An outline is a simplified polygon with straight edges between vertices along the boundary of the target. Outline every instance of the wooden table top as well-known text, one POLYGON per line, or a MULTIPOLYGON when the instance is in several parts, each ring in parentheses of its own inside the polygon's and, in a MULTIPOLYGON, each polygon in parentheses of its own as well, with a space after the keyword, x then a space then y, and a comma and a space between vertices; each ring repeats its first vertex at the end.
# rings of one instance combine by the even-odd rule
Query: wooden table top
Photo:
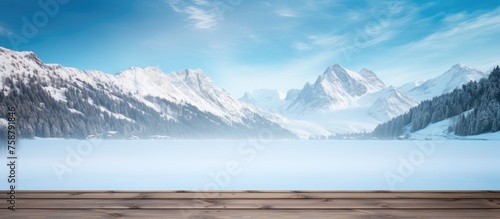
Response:
POLYGON ((355 218, 359 219, 370 218, 483 218, 500 218, 500 191, 212 191, 208 192, 190 191, 16 191, 16 211, 8 210, 8 191, 1 191, 0 218, 179 218, 308 218, 355 218))

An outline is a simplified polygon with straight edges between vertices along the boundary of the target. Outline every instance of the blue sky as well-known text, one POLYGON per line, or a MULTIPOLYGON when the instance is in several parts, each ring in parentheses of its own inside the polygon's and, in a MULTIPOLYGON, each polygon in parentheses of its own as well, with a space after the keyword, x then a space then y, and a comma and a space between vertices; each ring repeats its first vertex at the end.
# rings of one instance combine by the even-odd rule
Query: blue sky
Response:
POLYGON ((407 81, 428 79, 447 71, 453 64, 462 63, 485 71, 500 62, 500 2, 487 0, 477 1, 455 0, 428 1, 340 0, 279 0, 273 1, 241 0, 63 0, 2 0, 0 4, 0 46, 12 49, 35 51, 46 63, 56 63, 82 69, 94 69, 113 74, 133 66, 157 66, 168 72, 189 68, 202 68, 216 84, 238 97, 245 91, 260 88, 270 88, 285 91, 291 88, 301 88, 305 82, 311 82, 330 65, 338 63, 352 70, 359 70, 364 67, 372 70, 389 85, 399 85, 407 81), (35 30, 26 27, 26 22, 33 24, 35 30), (50 8, 39 3, 48 3, 50 8))

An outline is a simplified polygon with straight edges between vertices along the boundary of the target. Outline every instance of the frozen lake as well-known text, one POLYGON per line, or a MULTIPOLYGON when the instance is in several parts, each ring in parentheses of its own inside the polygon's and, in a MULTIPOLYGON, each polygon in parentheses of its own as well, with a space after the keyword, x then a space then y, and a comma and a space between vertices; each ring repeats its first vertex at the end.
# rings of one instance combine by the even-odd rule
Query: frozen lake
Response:
MULTIPOLYGON (((69 140, 20 140, 18 144, 17 157, 17 189, 22 190, 217 190, 500 190, 500 145, 498 141, 266 141, 209 141, 131 140, 122 141, 114 140, 99 141, 69 140)), ((2 164, 0 169, 1 179, 8 176, 7 165, 2 164)), ((1 157, 2 163, 6 163, 6 150, 2 148, 1 157)))

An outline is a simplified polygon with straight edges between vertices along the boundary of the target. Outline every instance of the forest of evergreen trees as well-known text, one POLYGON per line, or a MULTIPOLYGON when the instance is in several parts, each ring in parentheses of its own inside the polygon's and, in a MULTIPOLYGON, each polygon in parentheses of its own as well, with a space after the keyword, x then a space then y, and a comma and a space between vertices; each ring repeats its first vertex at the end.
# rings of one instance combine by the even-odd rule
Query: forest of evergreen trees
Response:
POLYGON ((500 131, 500 69, 497 65, 488 78, 485 78, 478 82, 471 82, 454 91, 423 102, 406 113, 376 127, 372 134, 379 138, 396 138, 407 131, 414 132, 426 128, 429 124, 438 122, 451 117, 458 116, 455 124, 451 126, 448 130, 460 136, 475 135, 484 133, 500 131))
MULTIPOLYGON (((202 112, 197 108, 188 104, 175 104, 163 99, 148 97, 149 101, 153 101, 161 107, 177 114, 176 118, 169 118, 134 98, 130 93, 126 95, 118 91, 111 94, 107 91, 102 90, 99 85, 95 86, 73 82, 58 81, 56 78, 51 81, 41 81, 37 76, 25 75, 29 80, 20 75, 4 78, 4 87, 0 94, 0 112, 7 112, 7 107, 16 107, 16 117, 17 137, 22 138, 61 138, 84 139, 90 136, 98 138, 107 138, 109 133, 113 133, 113 138, 128 138, 132 136, 145 137, 157 135, 168 136, 174 138, 228 138, 245 137, 256 134, 259 130, 254 130, 241 124, 227 124, 214 115, 206 112, 202 112), (57 100, 44 88, 50 85, 54 87, 67 89, 64 93, 66 101, 57 100), (130 119, 117 118, 116 114, 120 114, 130 119)), ((255 121, 245 121, 257 127, 273 127, 284 133, 275 133, 291 136, 278 126, 256 115, 255 121)), ((5 126, 0 126, 0 133, 5 133, 5 126)))

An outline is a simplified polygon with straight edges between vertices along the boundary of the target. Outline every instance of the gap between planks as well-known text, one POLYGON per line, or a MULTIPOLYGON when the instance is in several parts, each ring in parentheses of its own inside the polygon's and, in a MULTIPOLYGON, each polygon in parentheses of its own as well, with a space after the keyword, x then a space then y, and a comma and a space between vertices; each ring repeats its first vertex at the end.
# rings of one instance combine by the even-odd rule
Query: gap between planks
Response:
MULTIPOLYGON (((308 191, 211 191, 207 192, 193 191, 17 191, 17 198, 22 199, 118 199, 365 199, 369 198, 384 199, 420 199, 479 199, 483 198, 490 199, 500 198, 500 191, 400 191, 375 191, 371 192, 367 191, 308 191)), ((0 198, 7 199, 6 191, 0 191, 0 198)))

